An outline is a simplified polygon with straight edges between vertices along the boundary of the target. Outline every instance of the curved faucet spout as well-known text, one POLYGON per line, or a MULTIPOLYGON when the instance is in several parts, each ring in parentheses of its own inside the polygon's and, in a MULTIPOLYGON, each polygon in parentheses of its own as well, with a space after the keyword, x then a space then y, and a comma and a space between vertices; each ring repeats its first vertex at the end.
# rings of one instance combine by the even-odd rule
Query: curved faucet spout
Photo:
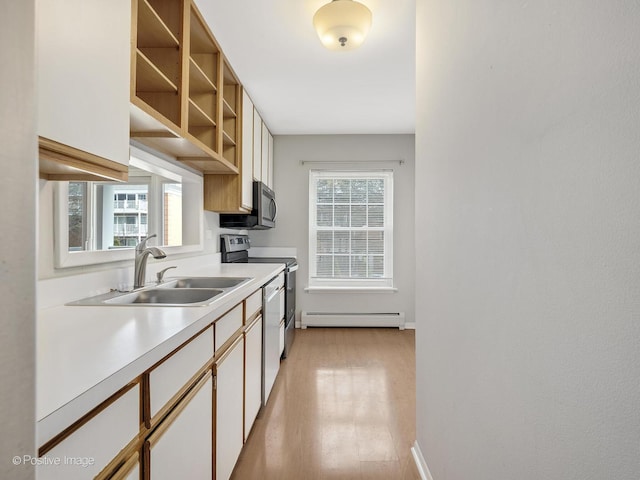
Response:
POLYGON ((147 247, 147 241, 151 238, 158 236, 154 234, 143 239, 140 243, 136 245, 135 253, 134 276, 134 289, 141 288, 144 286, 145 281, 147 260, 149 255, 151 255, 156 259, 161 259, 166 257, 166 253, 157 247, 147 247))

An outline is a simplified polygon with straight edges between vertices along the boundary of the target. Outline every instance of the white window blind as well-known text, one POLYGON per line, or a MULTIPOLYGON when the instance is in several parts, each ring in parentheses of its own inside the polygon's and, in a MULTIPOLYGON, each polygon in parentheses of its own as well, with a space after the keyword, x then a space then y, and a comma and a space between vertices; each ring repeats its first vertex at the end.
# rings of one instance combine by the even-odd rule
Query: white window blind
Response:
POLYGON ((321 171, 311 170, 310 175, 310 217, 309 227, 310 249, 310 287, 392 287, 393 193, 393 171, 321 171))

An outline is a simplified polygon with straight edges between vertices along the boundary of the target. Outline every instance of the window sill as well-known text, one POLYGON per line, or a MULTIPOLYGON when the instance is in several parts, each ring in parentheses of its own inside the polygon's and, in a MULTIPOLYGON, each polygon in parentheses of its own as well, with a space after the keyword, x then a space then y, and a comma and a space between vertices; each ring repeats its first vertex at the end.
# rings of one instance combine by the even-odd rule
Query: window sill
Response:
POLYGON ((392 287, 333 287, 335 286, 327 287, 312 286, 308 286, 304 288, 305 292, 310 293, 396 293, 399 289, 392 287))

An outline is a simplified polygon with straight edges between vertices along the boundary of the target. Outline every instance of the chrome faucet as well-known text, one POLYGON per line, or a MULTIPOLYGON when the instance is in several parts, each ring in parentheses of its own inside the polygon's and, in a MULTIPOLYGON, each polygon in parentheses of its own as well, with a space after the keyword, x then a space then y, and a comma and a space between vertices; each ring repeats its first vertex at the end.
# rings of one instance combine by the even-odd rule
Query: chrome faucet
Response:
POLYGON ((156 259, 161 259, 166 257, 165 252, 156 247, 147 247, 147 241, 152 238, 157 237, 156 233, 141 240, 139 244, 136 245, 135 252, 134 281, 134 289, 141 288, 144 286, 146 273, 147 260, 149 255, 151 255, 156 259))

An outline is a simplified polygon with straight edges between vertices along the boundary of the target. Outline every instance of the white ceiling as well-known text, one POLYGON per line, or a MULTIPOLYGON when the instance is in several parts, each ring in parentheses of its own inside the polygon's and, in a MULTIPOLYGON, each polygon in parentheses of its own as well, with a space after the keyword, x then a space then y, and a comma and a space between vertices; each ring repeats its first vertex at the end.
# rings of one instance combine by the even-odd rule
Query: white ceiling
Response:
POLYGON ((415 133, 415 0, 360 0, 372 10, 373 24, 365 43, 359 48, 349 51, 329 51, 322 46, 312 25, 312 18, 316 10, 330 0, 196 0, 198 6, 235 71, 273 134, 344 134, 415 133))

